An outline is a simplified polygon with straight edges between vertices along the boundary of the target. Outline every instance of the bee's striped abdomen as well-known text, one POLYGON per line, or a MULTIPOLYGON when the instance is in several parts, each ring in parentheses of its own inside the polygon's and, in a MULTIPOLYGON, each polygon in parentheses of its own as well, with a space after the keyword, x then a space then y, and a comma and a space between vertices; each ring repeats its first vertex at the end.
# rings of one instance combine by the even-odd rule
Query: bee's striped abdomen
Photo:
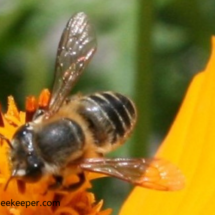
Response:
POLYGON ((136 110, 134 104, 131 100, 124 96, 120 94, 112 92, 100 92, 102 93, 97 93, 86 96, 81 98, 81 104, 79 110, 79 112, 88 123, 89 124, 89 128, 94 136, 95 142, 97 145, 101 146, 107 143, 115 144, 123 140, 132 130, 136 121, 136 110))

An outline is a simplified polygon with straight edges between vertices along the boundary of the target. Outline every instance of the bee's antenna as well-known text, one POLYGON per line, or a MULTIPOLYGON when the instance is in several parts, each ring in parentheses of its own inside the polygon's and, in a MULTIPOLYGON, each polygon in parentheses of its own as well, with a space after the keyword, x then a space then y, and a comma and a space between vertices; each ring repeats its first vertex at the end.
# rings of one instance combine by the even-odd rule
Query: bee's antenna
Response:
POLYGON ((12 179, 13 179, 17 172, 18 168, 17 168, 14 170, 13 171, 11 175, 7 181, 4 187, 4 191, 6 191, 9 184, 12 179))
POLYGON ((5 140, 11 149, 13 149, 13 147, 10 140, 4 136, 5 135, 0 134, 0 139, 1 139, 5 140))

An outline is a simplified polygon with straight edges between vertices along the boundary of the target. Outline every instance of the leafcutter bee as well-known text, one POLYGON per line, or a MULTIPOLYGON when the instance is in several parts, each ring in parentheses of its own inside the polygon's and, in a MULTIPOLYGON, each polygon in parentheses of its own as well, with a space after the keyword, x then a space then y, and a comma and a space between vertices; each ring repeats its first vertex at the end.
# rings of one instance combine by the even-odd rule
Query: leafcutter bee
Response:
POLYGON ((160 190, 175 190, 183 188, 183 176, 177 167, 164 160, 155 158, 150 159, 138 158, 105 158, 104 155, 123 144, 127 139, 134 128, 137 117, 136 108, 133 102, 124 95, 110 91, 93 93, 94 94, 84 95, 77 94, 70 97, 69 93, 81 75, 84 69, 89 62, 96 50, 96 39, 94 31, 86 14, 81 12, 72 16, 69 20, 62 34, 58 48, 55 69, 55 78, 48 107, 44 110, 39 108, 34 115, 33 120, 19 127, 11 140, 6 140, 10 146, 10 150, 11 176, 7 182, 5 188, 6 189, 11 179, 16 178, 21 181, 35 183, 46 175, 51 175, 55 180, 55 184, 50 185, 50 189, 56 188, 61 189, 72 190, 80 186, 85 180, 85 176, 84 171, 91 171, 118 178, 143 187, 160 190), (77 174, 80 179, 78 183, 66 186, 64 186, 64 179, 70 174, 77 174))

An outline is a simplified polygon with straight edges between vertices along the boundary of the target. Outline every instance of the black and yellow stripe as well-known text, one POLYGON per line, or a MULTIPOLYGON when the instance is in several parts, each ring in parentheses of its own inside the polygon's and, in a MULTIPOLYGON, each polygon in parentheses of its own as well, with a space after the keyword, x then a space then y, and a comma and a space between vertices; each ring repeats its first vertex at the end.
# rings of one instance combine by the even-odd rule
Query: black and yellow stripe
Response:
POLYGON ((92 94, 81 98, 81 104, 79 110, 79 112, 83 117, 89 124, 89 128, 93 134, 96 144, 100 146, 108 142, 112 144, 116 143, 126 136, 133 128, 134 124, 136 120, 136 110, 134 105, 132 101, 126 97, 118 93, 111 92, 107 91, 109 92, 104 92, 92 94))

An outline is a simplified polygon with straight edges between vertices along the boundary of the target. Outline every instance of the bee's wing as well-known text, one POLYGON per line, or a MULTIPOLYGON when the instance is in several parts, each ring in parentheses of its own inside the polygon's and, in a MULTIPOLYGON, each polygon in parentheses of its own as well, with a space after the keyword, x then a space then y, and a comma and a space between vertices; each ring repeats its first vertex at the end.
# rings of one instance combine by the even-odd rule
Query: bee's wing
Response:
POLYGON ((80 12, 71 17, 66 26, 63 32, 58 46, 56 62, 55 69, 55 78, 54 82, 47 114, 52 115, 57 112, 60 107, 65 100, 86 66, 88 64, 96 49, 96 40, 95 33, 91 24, 86 14, 82 12, 80 12))
POLYGON ((159 159, 141 159, 117 158, 113 159, 103 158, 91 158, 89 159, 85 159, 80 165, 81 168, 88 171, 100 173, 118 178, 124 180, 133 184, 147 188, 166 191, 171 191, 183 189, 185 180, 183 175, 178 168, 169 162, 165 160, 159 159))

